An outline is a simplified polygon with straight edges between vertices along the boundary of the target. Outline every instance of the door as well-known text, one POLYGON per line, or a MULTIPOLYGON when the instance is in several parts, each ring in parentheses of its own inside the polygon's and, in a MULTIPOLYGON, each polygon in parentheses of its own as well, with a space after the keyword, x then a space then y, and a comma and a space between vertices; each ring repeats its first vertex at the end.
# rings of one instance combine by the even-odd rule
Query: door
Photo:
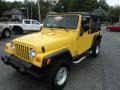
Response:
POLYGON ((23 25, 23 29, 26 30, 32 30, 32 27, 31 20, 24 20, 23 25))
POLYGON ((35 31, 39 31, 41 27, 41 26, 39 22, 35 20, 32 20, 32 30, 35 31))
POLYGON ((116 24, 113 28, 113 30, 118 31, 120 31, 120 24, 116 24))
POLYGON ((78 38, 79 46, 79 54, 81 54, 88 50, 91 46, 92 42, 92 37, 90 33, 91 29, 90 31, 90 23, 91 25, 90 21, 90 17, 83 17, 82 20, 80 31, 79 40, 78 38))

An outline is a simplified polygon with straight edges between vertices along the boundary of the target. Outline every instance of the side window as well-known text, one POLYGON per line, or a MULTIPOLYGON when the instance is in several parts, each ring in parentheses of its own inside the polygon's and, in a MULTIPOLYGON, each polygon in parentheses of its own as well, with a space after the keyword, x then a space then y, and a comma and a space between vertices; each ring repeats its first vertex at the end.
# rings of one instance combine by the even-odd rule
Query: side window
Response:
POLYGON ((25 20, 24 23, 26 24, 30 24, 30 20, 25 20))
POLYGON ((32 21, 32 24, 38 24, 40 23, 36 21, 32 21))
POLYGON ((83 17, 82 20, 81 28, 83 32, 85 32, 89 30, 90 28, 90 17, 83 17))
POLYGON ((92 23, 91 21, 92 25, 92 32, 95 32, 100 31, 101 27, 100 29, 100 22, 99 18, 95 17, 93 18, 92 19, 92 23))

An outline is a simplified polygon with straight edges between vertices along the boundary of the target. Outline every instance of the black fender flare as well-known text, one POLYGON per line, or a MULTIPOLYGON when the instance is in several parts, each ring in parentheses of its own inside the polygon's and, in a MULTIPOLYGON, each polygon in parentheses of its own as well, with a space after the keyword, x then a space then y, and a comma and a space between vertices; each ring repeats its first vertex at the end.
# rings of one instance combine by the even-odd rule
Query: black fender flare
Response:
POLYGON ((93 41, 91 47, 92 49, 95 45, 96 41, 99 41, 100 44, 101 42, 102 35, 98 34, 100 35, 95 35, 93 39, 93 41))
POLYGON ((43 58, 43 61, 42 66, 46 66, 47 64, 47 60, 51 59, 51 63, 57 62, 58 59, 63 58, 69 62, 72 61, 72 56, 69 50, 67 49, 64 49, 60 50, 51 54, 48 55, 43 58))

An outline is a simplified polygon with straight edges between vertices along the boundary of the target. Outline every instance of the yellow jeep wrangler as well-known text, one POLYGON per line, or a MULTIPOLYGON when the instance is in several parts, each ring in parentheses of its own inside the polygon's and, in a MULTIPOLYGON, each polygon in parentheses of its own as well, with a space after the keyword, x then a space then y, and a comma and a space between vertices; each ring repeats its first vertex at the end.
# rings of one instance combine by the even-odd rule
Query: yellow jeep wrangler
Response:
POLYGON ((40 32, 35 33, 23 36, 15 39, 10 43, 6 44, 5 48, 6 56, 2 56, 1 58, 4 63, 11 66, 17 70, 21 72, 26 72, 33 75, 37 77, 46 76, 46 80, 48 81, 49 85, 52 90, 58 90, 63 89, 67 82, 69 75, 69 70, 72 63, 76 64, 83 60, 84 59, 89 56, 96 56, 99 54, 101 39, 102 37, 100 29, 100 23, 99 16, 93 13, 87 12, 71 12, 67 13, 61 13, 63 14, 58 13, 54 13, 47 15, 46 19, 40 32))

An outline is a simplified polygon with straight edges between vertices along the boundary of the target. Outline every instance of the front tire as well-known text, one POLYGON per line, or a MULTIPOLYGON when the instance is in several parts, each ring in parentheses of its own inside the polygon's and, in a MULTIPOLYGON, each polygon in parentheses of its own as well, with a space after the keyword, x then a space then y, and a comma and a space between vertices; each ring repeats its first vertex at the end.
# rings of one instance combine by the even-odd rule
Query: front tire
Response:
POLYGON ((69 71, 68 67, 66 63, 61 63, 63 64, 58 64, 54 65, 52 68, 50 68, 48 76, 48 80, 47 78, 49 86, 50 90, 62 90, 65 86, 67 83, 69 76, 69 71))

